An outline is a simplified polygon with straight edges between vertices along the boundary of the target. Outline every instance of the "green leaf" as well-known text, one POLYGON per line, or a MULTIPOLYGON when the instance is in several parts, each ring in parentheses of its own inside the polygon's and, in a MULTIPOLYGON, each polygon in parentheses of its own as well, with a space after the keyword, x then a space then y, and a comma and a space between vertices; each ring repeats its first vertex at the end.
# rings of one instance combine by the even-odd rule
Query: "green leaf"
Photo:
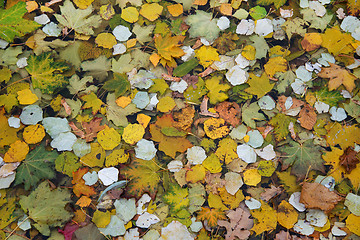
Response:
POLYGON ((263 37, 261 36, 256 35, 252 35, 248 38, 254 43, 251 44, 249 44, 256 48, 255 58, 258 59, 260 59, 266 57, 269 50, 270 49, 267 43, 263 37))
POLYGON ((32 32, 41 26, 41 25, 33 21, 24 19, 22 17, 26 12, 27 14, 26 3, 21 1, 16 4, 10 8, 5 10, 1 9, 0 12, 0 38, 1 38, 8 42, 13 42, 15 37, 21 37, 28 33, 32 32))
POLYGON ((244 105, 242 109, 242 119, 245 124, 249 127, 253 128, 254 129, 256 128, 256 124, 255 120, 259 120, 260 121, 265 119, 265 118, 263 114, 259 113, 260 108, 257 103, 258 102, 254 102, 249 105, 244 105))
POLYGON ((124 179, 128 179, 129 181, 126 188, 126 195, 131 196, 137 197, 141 197, 146 191, 150 196, 154 197, 156 193, 158 185, 160 181, 160 176, 158 172, 160 168, 158 164, 154 161, 150 161, 138 159, 134 159, 131 164, 121 169, 121 174, 124 179))
POLYGON ((190 213, 193 213, 197 211, 201 210, 201 206, 204 204, 206 196, 205 187, 200 183, 193 183, 195 184, 190 184, 189 192, 189 196, 188 197, 190 202, 189 203, 189 208, 190 213))
POLYGON ((249 10, 250 16, 255 19, 253 20, 258 20, 263 18, 266 17, 267 13, 266 9, 263 7, 261 7, 257 5, 257 6, 254 7, 249 10))
POLYGON ((14 106, 18 105, 17 95, 15 94, 3 94, 5 95, 0 95, 0 106, 4 106, 6 111, 7 112, 9 113, 12 109, 14 106))
POLYGON ((55 177, 55 173, 53 169, 54 162, 58 155, 56 151, 46 151, 44 146, 39 146, 33 150, 27 155, 25 160, 21 164, 18 168, 15 180, 15 185, 19 184, 24 183, 24 187, 27 191, 31 186, 35 186, 41 179, 51 179, 55 177))
POLYGON ((274 4, 274 5, 277 9, 285 4, 287 0, 258 0, 257 3, 258 4, 265 6, 267 6, 273 4, 274 4))
POLYGON ((291 166, 291 173, 301 179, 304 178, 308 171, 313 170, 318 170, 324 172, 325 169, 323 163, 324 162, 321 157, 321 152, 322 148, 318 145, 314 145, 311 139, 301 143, 299 143, 291 140, 289 143, 278 148, 279 151, 282 152, 282 164, 283 162, 282 170, 286 169, 291 166))
POLYGON ((153 79, 151 80, 155 83, 150 87, 149 92, 154 93, 159 92, 161 96, 162 95, 163 95, 169 87, 169 86, 163 78, 159 78, 161 79, 153 79))
POLYGON ((50 236, 50 227, 60 227, 69 220, 72 218, 72 214, 64 209, 66 204, 70 202, 71 195, 67 189, 63 189, 59 188, 52 190, 46 181, 40 184, 29 196, 21 196, 19 202, 22 208, 27 215, 35 222, 34 226, 38 229, 40 233, 46 236, 50 236))
POLYGON ((178 77, 182 77, 184 76, 196 67, 199 63, 198 59, 197 58, 193 58, 188 61, 183 63, 175 68, 173 72, 173 76, 178 77))
POLYGON ((268 123, 274 127, 275 137, 277 141, 281 141, 286 139, 286 138, 289 133, 289 126, 290 122, 296 123, 296 119, 281 113, 278 113, 277 115, 272 118, 268 123))
POLYGON ((76 9, 70 0, 66 0, 62 6, 60 6, 61 14, 54 14, 58 22, 64 26, 74 30, 78 33, 88 35, 94 34, 93 28, 97 28, 101 23, 101 17, 95 14, 89 17, 89 16, 94 10, 91 4, 87 9, 83 9, 85 10, 80 9, 76 9))
POLYGON ((64 152, 58 156, 55 161, 55 168, 57 171, 67 175, 70 177, 73 177, 72 173, 78 170, 82 165, 78 160, 78 157, 72 152, 64 152))
MULTIPOLYGON (((16 202, 15 204, 16 198, 11 198, 10 200, 9 198, 5 204, 1 206, 0 213, 0 229, 4 229, 6 227, 16 219, 16 217, 13 213, 16 208, 16 202)), ((4 193, 0 193, 3 195, 4 195, 4 193)))
POLYGON ((170 211, 174 213, 175 213, 188 206, 189 206, 188 189, 186 188, 182 188, 176 183, 169 185, 168 189, 163 195, 164 202, 167 203, 170 207, 170 211))
POLYGON ((120 96, 124 95, 130 88, 130 83, 127 79, 126 75, 124 74, 120 74, 114 73, 114 78, 111 80, 106 81, 103 87, 105 90, 110 91, 114 91, 115 93, 115 97, 117 98, 120 96))
POLYGON ((51 94, 58 88, 64 87, 68 82, 62 74, 59 74, 69 68, 65 62, 54 62, 54 58, 51 58, 51 53, 44 53, 38 56, 30 56, 27 61, 29 65, 25 68, 31 76, 32 82, 34 88, 39 88, 42 93, 51 94))
POLYGON ((344 103, 344 108, 347 113, 347 114, 356 119, 356 121, 360 123, 360 104, 359 106, 360 99, 359 95, 356 95, 356 96, 351 99, 350 99, 349 103, 345 104, 344 103))
POLYGON ((275 75, 275 78, 279 79, 277 80, 275 88, 280 94, 285 92, 288 87, 295 81, 296 76, 293 71, 290 70, 283 73, 279 72, 278 71, 275 75))
POLYGON ((200 10, 196 10, 196 14, 194 15, 190 15, 185 19, 186 24, 190 25, 189 33, 191 38, 202 37, 206 39, 210 42, 214 41, 218 36, 220 32, 220 30, 217 25, 217 20, 213 18, 212 13, 210 12, 208 13, 200 10))
POLYGON ((205 82, 201 79, 203 78, 199 78, 199 80, 197 84, 195 89, 192 85, 187 88, 183 94, 186 100, 190 102, 197 103, 201 103, 200 98, 208 92, 207 88, 205 86, 205 82))
POLYGON ((326 88, 324 88, 320 90, 316 92, 315 91, 315 95, 317 99, 317 100, 325 103, 331 106, 337 106, 339 103, 340 102, 344 100, 344 98, 339 91, 328 91, 328 89, 326 88))
POLYGON ((164 127, 162 128, 161 129, 161 133, 165 135, 165 136, 174 137, 183 137, 187 135, 185 132, 181 131, 180 132, 177 128, 173 127, 164 127))
POLYGON ((124 108, 121 107, 116 104, 115 99, 116 101, 115 94, 108 94, 107 99, 107 104, 106 113, 107 119, 108 121, 112 121, 116 126, 121 126, 126 127, 128 124, 127 116, 140 111, 140 109, 136 108, 136 104, 131 103, 124 108))

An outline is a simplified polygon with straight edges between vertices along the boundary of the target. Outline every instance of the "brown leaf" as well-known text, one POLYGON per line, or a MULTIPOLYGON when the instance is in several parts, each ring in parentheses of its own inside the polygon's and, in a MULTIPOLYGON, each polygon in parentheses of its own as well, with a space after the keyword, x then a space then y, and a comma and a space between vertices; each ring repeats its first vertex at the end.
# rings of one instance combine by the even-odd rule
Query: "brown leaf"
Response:
POLYGON ((206 116, 215 117, 219 117, 219 114, 217 113, 213 113, 208 111, 208 104, 209 98, 205 95, 203 98, 202 102, 200 106, 200 110, 201 110, 200 114, 206 116))
POLYGON ((193 107, 186 107, 181 110, 181 112, 175 112, 173 115, 174 122, 173 126, 182 130, 187 131, 191 126, 193 122, 193 119, 195 115, 195 111, 193 107))
POLYGON ((230 220, 230 222, 222 220, 218 220, 218 225, 221 226, 225 227, 227 231, 227 233, 225 237, 226 240, 233 240, 238 238, 241 239, 246 239, 248 238, 250 234, 250 230, 253 226, 253 219, 250 218, 251 215, 249 210, 242 204, 242 205, 234 210, 230 210, 227 214, 227 216, 230 220))
POLYGON ((346 169, 346 173, 348 173, 349 174, 352 170, 356 168, 356 166, 360 161, 356 151, 351 147, 348 147, 340 157, 339 156, 340 161, 340 165, 344 167, 346 169))
POLYGON ((352 92, 355 87, 355 83, 354 82, 357 78, 348 71, 335 64, 329 62, 330 66, 330 67, 326 68, 322 68, 321 72, 317 74, 319 77, 324 78, 328 78, 330 79, 328 83, 329 90, 331 91, 341 86, 339 85, 344 85, 347 91, 352 92))
POLYGON ((272 198, 281 193, 283 189, 280 187, 276 187, 273 185, 271 185, 271 188, 264 188, 265 192, 261 193, 261 195, 260 199, 265 201, 267 202, 272 198))
POLYGON ((215 109, 219 114, 221 118, 222 118, 228 123, 235 127, 240 124, 240 120, 239 115, 241 110, 238 104, 234 102, 222 102, 215 107, 215 109))
POLYGON ((218 190, 217 189, 225 186, 226 181, 225 180, 220 178, 221 177, 221 173, 219 173, 211 174, 210 172, 206 172, 205 180, 206 184, 206 191, 209 193, 218 194, 218 190))
POLYGON ((86 134, 85 137, 86 142, 90 142, 94 140, 94 139, 97 135, 97 133, 105 128, 105 126, 100 126, 100 125, 102 118, 93 118, 89 123, 85 122, 82 123, 83 128, 86 134))
POLYGON ((306 104, 300 111, 298 120, 300 121, 300 125, 306 129, 311 130, 315 124, 317 119, 317 115, 313 107, 312 107, 308 104, 306 104))
POLYGON ((287 109, 285 105, 285 103, 287 100, 289 98, 283 95, 278 98, 277 109, 281 112, 287 115, 296 116, 298 112, 299 110, 300 112, 300 107, 304 105, 304 102, 295 98, 291 98, 292 101, 292 105, 287 109))
POLYGON ((304 204, 305 204, 306 208, 316 208, 320 209, 324 211, 331 211, 339 201, 343 200, 343 198, 333 191, 331 191, 326 187, 319 183, 304 183, 302 187, 301 195, 300 198, 300 202, 304 204))

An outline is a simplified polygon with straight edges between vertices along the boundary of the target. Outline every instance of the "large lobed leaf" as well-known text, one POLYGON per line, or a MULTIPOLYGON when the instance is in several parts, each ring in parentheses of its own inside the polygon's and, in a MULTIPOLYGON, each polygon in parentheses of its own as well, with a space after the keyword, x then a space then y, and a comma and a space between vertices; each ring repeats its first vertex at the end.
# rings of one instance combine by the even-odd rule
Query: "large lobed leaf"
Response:
POLYGON ((8 42, 12 42, 15 37, 21 37, 28 33, 32 32, 41 26, 41 25, 33 21, 24 19, 22 17, 26 12, 27 14, 26 3, 21 1, 8 9, 0 9, 0 38, 1 38, 8 42))

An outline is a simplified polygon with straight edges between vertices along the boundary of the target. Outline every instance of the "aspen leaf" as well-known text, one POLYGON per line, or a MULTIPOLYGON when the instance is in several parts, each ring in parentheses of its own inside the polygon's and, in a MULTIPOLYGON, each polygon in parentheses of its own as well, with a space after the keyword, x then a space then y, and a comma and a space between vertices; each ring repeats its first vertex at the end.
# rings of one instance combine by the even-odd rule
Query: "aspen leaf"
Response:
POLYGON ((195 52, 195 56, 199 59, 199 63, 205 68, 211 65, 214 61, 218 61, 220 60, 219 55, 216 48, 214 48, 210 46, 203 46, 196 50, 195 52))
POLYGON ((102 167, 104 164, 104 162, 106 154, 104 149, 103 149, 99 143, 91 143, 91 152, 80 158, 80 162, 84 165, 90 167, 97 167, 95 166, 102 167))
POLYGON ((195 183, 200 181, 204 179, 206 171, 203 165, 199 164, 199 165, 192 166, 190 170, 186 172, 186 181, 188 182, 195 183))
POLYGON ((291 229, 298 220, 298 214, 297 212, 291 204, 284 200, 279 204, 277 211, 277 220, 279 223, 279 224, 288 229, 291 229))
POLYGON ((265 72, 267 73, 269 77, 274 77, 274 76, 277 72, 281 72, 283 73, 287 71, 288 67, 286 59, 285 59, 282 57, 272 57, 274 58, 270 58, 268 62, 264 65, 265 72))
POLYGON ((321 46, 322 42, 322 38, 320 34, 318 33, 306 33, 303 40, 301 41, 301 45, 303 48, 304 49, 309 52, 317 49, 321 46))
POLYGON ((95 38, 95 42, 98 46, 109 49, 113 48, 113 46, 117 44, 117 42, 115 36, 110 33, 101 33, 95 38))
POLYGON ((357 216, 353 214, 351 214, 347 217, 346 222, 346 227, 353 233, 359 236, 360 234, 360 216, 357 216))
POLYGON ((260 184, 261 179, 261 175, 259 174, 257 169, 249 169, 245 171, 244 171, 243 175, 243 179, 245 184, 251 186, 256 186, 259 182, 260 184))
POLYGON ((255 224, 251 230, 255 231, 256 235, 258 235, 266 231, 270 231, 276 228, 277 224, 277 216, 276 211, 272 208, 265 202, 264 203, 261 199, 261 208, 259 209, 253 210, 252 209, 251 214, 255 219, 255 224))
POLYGON ((37 96, 29 89, 25 89, 17 92, 18 96, 17 98, 20 104, 25 105, 29 105, 34 103, 39 100, 37 96))
POLYGON ((19 162, 25 159, 27 155, 29 152, 29 147, 25 142, 18 140, 11 144, 9 149, 5 154, 4 158, 4 162, 19 162))
POLYGON ((164 97, 160 99, 158 104, 157 105, 157 110, 161 112, 168 112, 172 110, 176 105, 176 104, 173 98, 167 96, 165 97, 164 97))
POLYGON ((110 223, 111 217, 111 213, 108 211, 103 212, 99 210, 96 210, 93 215, 92 221, 95 223, 98 228, 104 228, 110 223))
POLYGON ((105 164, 106 167, 115 166, 119 165, 120 164, 125 163, 127 162, 129 158, 129 154, 127 153, 125 153, 124 149, 115 149, 106 157, 105 164))
POLYGON ((163 7, 157 3, 145 3, 147 4, 143 4, 140 10, 140 14, 144 17, 151 21, 155 21, 161 14, 163 10, 163 7))
POLYGON ((134 144, 143 138, 143 136, 145 133, 144 127, 142 125, 138 124, 130 124, 124 128, 123 134, 122 136, 125 142, 129 144, 134 144))
POLYGON ((180 4, 175 4, 167 6, 167 8, 169 12, 173 17, 177 17, 181 15, 183 12, 183 6, 180 4))
POLYGON ((221 138, 225 136, 229 133, 229 129, 225 124, 225 123, 224 119, 218 118, 210 118, 204 122, 204 128, 206 135, 212 139, 216 139, 221 138))
POLYGON ((128 7, 123 9, 122 8, 121 16, 124 20, 130 23, 134 23, 134 22, 138 21, 139 15, 139 13, 135 7, 128 7))
POLYGON ((113 128, 105 127, 105 129, 104 129, 99 132, 98 131, 97 137, 99 144, 106 150, 111 150, 113 149, 120 144, 121 139, 121 135, 113 128))
POLYGON ((106 4, 108 5, 102 5, 100 8, 100 9, 99 13, 101 17, 105 20, 110 20, 113 16, 114 14, 115 16, 115 11, 112 5, 110 4, 106 4))
POLYGON ((33 125, 27 126, 24 130, 23 135, 24 141, 28 144, 35 144, 41 142, 42 140, 45 136, 45 131, 43 126, 39 124, 35 124, 37 125, 33 125))
POLYGON ((91 5, 94 0, 74 0, 75 5, 80 9, 85 9, 89 7, 91 5))

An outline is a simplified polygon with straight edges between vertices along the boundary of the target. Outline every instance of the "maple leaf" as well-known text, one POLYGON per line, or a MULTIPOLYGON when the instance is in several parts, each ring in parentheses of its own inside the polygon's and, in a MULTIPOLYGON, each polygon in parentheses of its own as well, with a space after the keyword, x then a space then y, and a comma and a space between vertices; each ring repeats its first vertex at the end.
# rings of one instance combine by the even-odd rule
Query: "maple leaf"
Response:
POLYGON ((226 219, 225 213, 222 211, 218 209, 210 208, 206 207, 202 207, 200 211, 198 212, 197 219, 200 220, 204 221, 206 220, 209 227, 214 227, 217 225, 217 221, 219 220, 226 219))
POLYGON ((103 86, 104 89, 110 91, 114 91, 115 93, 115 97, 117 98, 120 96, 124 95, 130 88, 130 83, 127 79, 126 75, 122 74, 114 73, 114 78, 111 80, 106 81, 104 85, 103 86))
POLYGON ((56 61, 51 57, 51 53, 43 53, 39 56, 35 56, 31 55, 27 61, 28 65, 25 69, 28 71, 31 76, 32 83, 34 88, 38 88, 44 93, 48 94, 52 94, 55 90, 64 86, 68 82, 65 78, 61 73, 69 68, 66 63, 60 61, 56 61))
POLYGON ((360 143, 360 128, 354 125, 349 126, 345 125, 343 126, 339 123, 335 123, 333 124, 329 124, 325 126, 325 129, 329 132, 326 136, 326 140, 329 145, 334 146, 338 143, 343 150, 344 150, 349 147, 354 146, 354 143, 360 143))
POLYGON ((215 103, 226 101, 224 100, 228 99, 228 94, 227 96, 226 91, 230 89, 230 86, 227 84, 220 84, 220 80, 222 79, 222 76, 218 75, 220 76, 214 76, 211 78, 206 80, 205 83, 206 88, 209 90, 208 95, 211 104, 217 104, 215 103))
POLYGON ((192 145, 189 140, 188 140, 184 137, 169 137, 165 135, 161 132, 161 129, 165 127, 170 127, 174 125, 174 121, 171 115, 170 114, 166 114, 161 117, 158 117, 156 122, 154 124, 150 124, 150 132, 152 136, 151 140, 155 141, 160 143, 159 144, 158 149, 163 152, 167 155, 172 157, 175 158, 176 152, 184 152, 190 147, 192 147, 192 145))
POLYGON ((287 135, 290 133, 289 128, 289 124, 292 122, 294 124, 296 123, 296 119, 281 113, 279 113, 271 119, 268 123, 272 126, 274 127, 274 131, 276 140, 279 141, 286 139, 287 135))
POLYGON ((217 20, 213 18, 212 13, 199 10, 196 10, 196 14, 188 16, 185 21, 186 23, 187 24, 191 26, 189 30, 190 37, 193 38, 199 37, 203 37, 210 42, 214 41, 218 36, 220 32, 220 30, 217 25, 217 20))
POLYGON ((247 82, 250 86, 250 87, 245 89, 246 92, 256 96, 259 98, 263 97, 265 94, 272 90, 272 89, 275 84, 276 83, 270 84, 269 79, 266 73, 265 72, 259 77, 252 73, 249 73, 249 78, 247 82))
POLYGON ((185 36, 173 36, 172 38, 171 34, 167 34, 167 35, 163 37, 159 34, 156 34, 154 39, 156 48, 160 57, 160 62, 163 66, 176 67, 177 65, 174 58, 178 58, 185 54, 185 52, 179 47, 181 42, 184 40, 185 36))
POLYGON ((83 9, 85 10, 80 9, 76 9, 70 0, 66 0, 62 6, 60 6, 61 14, 54 14, 58 22, 64 26, 70 28, 68 29, 74 30, 78 33, 88 35, 94 34, 93 28, 97 28, 101 23, 101 17, 98 15, 89 16, 94 10, 91 4, 87 9, 83 9))
POLYGON ((175 184, 171 184, 167 190, 163 195, 163 198, 164 202, 170 206, 170 211, 174 213, 178 212, 179 211, 184 208, 188 207, 190 202, 188 196, 189 193, 187 188, 181 188, 176 182, 175 184))
POLYGON ((2 94, 4 95, 0 95, 0 106, 4 106, 5 110, 9 113, 12 109, 13 107, 18 105, 19 104, 18 102, 17 95, 15 94, 2 94))
POLYGON ((322 68, 322 70, 318 75, 319 77, 326 78, 330 78, 328 85, 330 91, 336 89, 342 85, 350 92, 352 92, 355 87, 355 83, 354 82, 357 78, 346 70, 335 64, 329 62, 330 66, 330 67, 326 68, 322 68))
POLYGON ((163 95, 169 87, 169 86, 163 78, 159 79, 153 79, 154 85, 151 86, 149 90, 149 92, 155 93, 158 92, 161 94, 159 95, 163 95))
POLYGON ((15 37, 21 37, 28 33, 33 31, 40 27, 41 25, 33 21, 29 20, 23 19, 23 15, 27 13, 26 4, 25 2, 19 2, 11 7, 7 9, 0 9, 0 38, 1 38, 8 42, 13 42, 15 37))
POLYGON ((335 56, 337 56, 340 54, 348 54, 353 52, 353 48, 351 45, 352 41, 353 43, 353 38, 352 38, 350 33, 345 33, 341 31, 339 26, 334 26, 334 27, 326 29, 326 30, 322 35, 322 47, 326 47, 328 51, 335 56))
POLYGON ((265 202, 261 200, 260 199, 261 204, 261 208, 259 209, 253 210, 252 209, 251 214, 256 220, 255 219, 255 224, 251 229, 251 230, 255 231, 256 235, 258 235, 266 231, 271 231, 275 229, 277 225, 277 218, 276 211, 265 202))
POLYGON ((128 184, 127 184, 125 193, 128 196, 139 198, 142 194, 147 193, 152 197, 155 197, 157 190, 158 184, 161 179, 159 172, 158 172, 160 168, 158 164, 154 161, 150 160, 151 161, 135 158, 128 166, 122 167, 120 171, 121 175, 124 179, 128 179, 128 184))
POLYGON ((27 191, 31 187, 36 185, 42 179, 51 179, 55 177, 54 162, 58 155, 56 151, 46 151, 44 146, 40 145, 29 153, 21 164, 18 168, 15 180, 15 185, 19 184, 24 183, 24 187, 27 191))
POLYGON ((101 107, 104 103, 99 99, 98 98, 94 92, 91 92, 90 94, 82 96, 81 99, 86 102, 82 107, 83 109, 92 108, 92 114, 95 115, 101 108, 101 107))
POLYGON ((50 235, 50 227, 57 227, 61 226, 66 222, 71 219, 72 215, 73 214, 65 210, 65 205, 70 202, 71 195, 67 189, 59 188, 54 189, 56 190, 51 190, 49 183, 45 181, 40 184, 29 196, 21 196, 19 202, 21 206, 24 211, 30 218, 36 222, 34 225, 43 235, 48 236, 50 235))
POLYGON ((291 166, 291 173, 295 175, 299 178, 304 178, 309 169, 314 170, 318 170, 324 172, 325 169, 323 165, 323 161, 321 158, 321 153, 322 147, 313 144, 312 140, 308 140, 302 143, 299 143, 291 140, 289 143, 278 148, 283 154, 282 159, 283 164, 282 169, 284 170, 291 166))
POLYGON ((72 180, 72 184, 74 184, 73 189, 74 194, 78 197, 82 196, 80 195, 90 196, 94 195, 97 193, 92 186, 89 186, 85 184, 85 179, 84 181, 83 176, 88 172, 88 168, 80 168, 76 171, 72 172, 73 179, 72 180))
POLYGON ((253 220, 249 217, 251 217, 250 211, 245 207, 244 206, 240 206, 234 210, 230 210, 227 214, 227 216, 230 220, 230 222, 222 220, 218 220, 218 225, 226 228, 227 232, 226 237, 225 235, 226 240, 242 239, 246 239, 250 236, 251 232, 249 231, 253 226, 253 220))
POLYGON ((255 120, 259 120, 260 121, 265 119, 264 115, 261 113, 259 113, 260 108, 256 101, 255 102, 248 105, 246 103, 242 108, 242 114, 241 114, 243 122, 248 126, 252 128, 256 128, 256 124, 255 120))

